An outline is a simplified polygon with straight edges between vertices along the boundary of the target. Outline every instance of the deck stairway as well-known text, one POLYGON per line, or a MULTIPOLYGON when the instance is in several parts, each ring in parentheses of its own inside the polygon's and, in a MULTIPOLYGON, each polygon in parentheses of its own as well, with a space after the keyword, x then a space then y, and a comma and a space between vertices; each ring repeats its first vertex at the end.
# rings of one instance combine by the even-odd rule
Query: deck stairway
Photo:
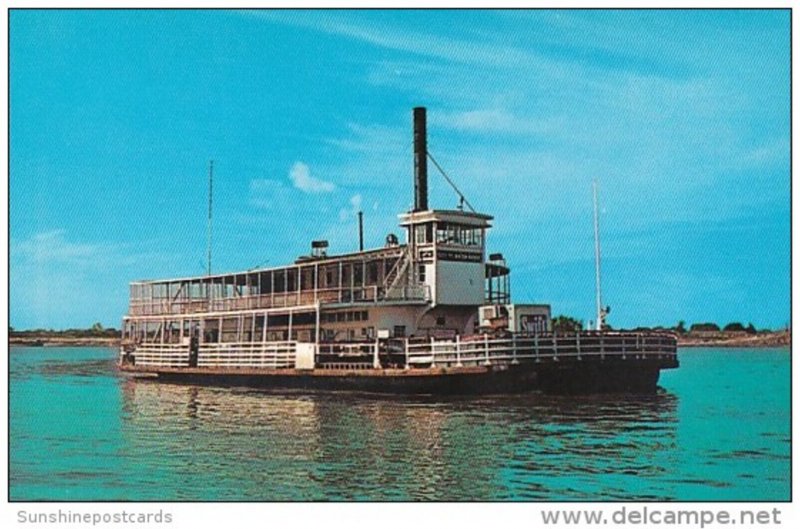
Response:
POLYGON ((408 283, 407 278, 410 267, 411 260, 408 250, 405 250, 386 276, 384 281, 385 295, 385 299, 405 299, 405 287, 408 283))

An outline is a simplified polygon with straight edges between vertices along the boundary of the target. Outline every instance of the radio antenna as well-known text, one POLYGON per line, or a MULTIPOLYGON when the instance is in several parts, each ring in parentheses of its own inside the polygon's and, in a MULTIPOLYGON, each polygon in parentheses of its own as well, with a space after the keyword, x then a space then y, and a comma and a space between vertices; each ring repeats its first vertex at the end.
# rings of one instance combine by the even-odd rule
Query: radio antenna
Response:
POLYGON ((599 229, 598 211, 597 188, 597 181, 593 180, 594 225, 595 251, 596 292, 596 330, 601 331, 605 325, 605 318, 607 311, 602 307, 601 288, 601 275, 600 252, 599 229))
POLYGON ((213 166, 214 162, 212 159, 209 164, 208 185, 208 211, 207 234, 207 275, 210 276, 212 268, 212 216, 213 194, 213 166))

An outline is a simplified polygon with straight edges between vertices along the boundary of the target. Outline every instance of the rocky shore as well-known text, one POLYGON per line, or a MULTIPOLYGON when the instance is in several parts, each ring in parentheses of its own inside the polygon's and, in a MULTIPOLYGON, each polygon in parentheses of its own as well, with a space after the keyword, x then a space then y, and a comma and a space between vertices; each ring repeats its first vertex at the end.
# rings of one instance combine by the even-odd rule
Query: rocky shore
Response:
POLYGON ((731 333, 722 332, 716 333, 689 333, 678 335, 678 347, 725 347, 748 348, 787 347, 791 345, 791 332, 787 330, 772 332, 760 332, 756 334, 742 333, 741 332, 731 333))
POLYGON ((9 337, 9 344, 17 346, 67 347, 79 346, 102 347, 118 347, 120 343, 120 338, 94 337, 76 337, 28 336, 21 337, 13 335, 9 337))

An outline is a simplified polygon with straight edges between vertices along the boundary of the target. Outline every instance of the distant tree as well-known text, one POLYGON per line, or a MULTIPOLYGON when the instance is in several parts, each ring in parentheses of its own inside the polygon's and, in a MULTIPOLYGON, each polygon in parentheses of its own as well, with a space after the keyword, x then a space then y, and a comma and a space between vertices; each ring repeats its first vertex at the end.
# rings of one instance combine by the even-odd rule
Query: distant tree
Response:
POLYGON ((674 329, 677 333, 682 334, 686 333, 685 322, 684 320, 680 320, 674 329))
POLYGON ((719 332, 720 330, 719 326, 714 323, 696 323, 691 325, 690 332, 719 332))
POLYGON ((94 333, 102 333, 103 331, 103 325, 99 322, 97 322, 92 325, 91 330, 94 333))
POLYGON ((752 323, 753 322, 750 322, 745 330, 749 334, 757 334, 758 331, 756 329, 752 323))
POLYGON ((583 326, 583 322, 574 318, 564 315, 560 315, 552 320, 553 331, 562 333, 567 332, 574 332, 582 330, 583 326))
POLYGON ((739 322, 733 322, 728 324, 724 327, 723 331, 728 332, 743 332, 745 331, 745 327, 739 322))

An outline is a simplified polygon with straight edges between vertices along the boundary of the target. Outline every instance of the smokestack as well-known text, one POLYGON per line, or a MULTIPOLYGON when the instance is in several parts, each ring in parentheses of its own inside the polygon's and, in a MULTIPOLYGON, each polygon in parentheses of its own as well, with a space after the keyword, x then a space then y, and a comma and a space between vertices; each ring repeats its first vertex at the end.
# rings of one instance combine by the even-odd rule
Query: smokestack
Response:
POLYGON ((358 215, 359 237, 359 251, 363 251, 364 249, 363 226, 363 212, 359 210, 358 215))
POLYGON ((414 107, 413 112, 414 163, 414 211, 424 211, 428 209, 427 155, 426 122, 426 109, 423 107, 414 107))

